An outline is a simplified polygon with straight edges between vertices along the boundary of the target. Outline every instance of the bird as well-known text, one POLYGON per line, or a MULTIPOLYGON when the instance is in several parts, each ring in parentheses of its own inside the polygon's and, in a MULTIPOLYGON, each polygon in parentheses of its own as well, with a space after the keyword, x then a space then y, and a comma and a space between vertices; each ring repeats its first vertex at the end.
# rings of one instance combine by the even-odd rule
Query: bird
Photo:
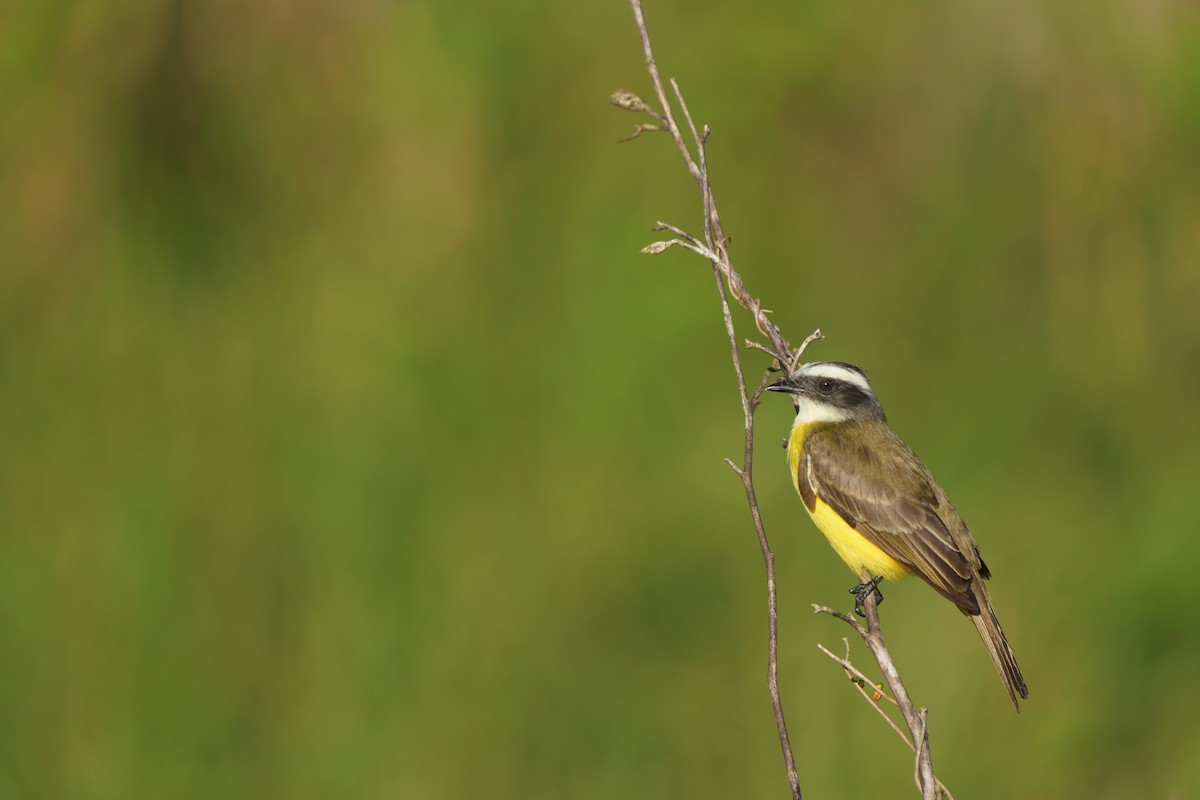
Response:
POLYGON ((810 361, 766 388, 790 395, 797 412, 785 444, 792 480, 811 518, 838 554, 863 581, 850 591, 856 595, 855 610, 862 617, 864 600, 873 593, 882 602, 878 587, 881 580, 893 581, 916 574, 971 619, 1018 714, 1029 690, 991 603, 984 581, 992 577, 974 536, 928 468, 891 427, 862 367, 839 361, 810 361))

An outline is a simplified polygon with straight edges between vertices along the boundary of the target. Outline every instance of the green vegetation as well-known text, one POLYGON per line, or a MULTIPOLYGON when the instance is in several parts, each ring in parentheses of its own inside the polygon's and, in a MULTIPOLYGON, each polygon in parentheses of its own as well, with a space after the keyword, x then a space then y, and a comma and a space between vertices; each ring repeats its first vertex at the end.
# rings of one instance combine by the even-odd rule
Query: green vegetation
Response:
MULTIPOLYGON (((741 419, 710 270, 685 252, 639 257, 655 219, 696 227, 695 191, 663 138, 616 145, 635 120, 606 104, 612 89, 647 90, 626 4, 143 2, 108 7, 48 1, 0 10, 0 525, 0 798, 442 798, 785 797, 786 788, 765 685, 765 586, 739 484, 721 460, 740 453, 741 419)), ((709 158, 736 264, 794 343, 818 325, 829 336, 809 353, 866 365, 894 426, 923 455, 976 532, 995 577, 992 596, 1032 689, 1024 714, 1015 716, 969 624, 919 582, 890 587, 882 616, 914 699, 929 707, 937 772, 959 798, 1182 798, 1200 791, 1197 479, 1200 474, 1200 18, 1166 3, 812 3, 653 4, 646 10, 665 73, 680 78, 696 116, 714 128, 709 158)), ((758 490, 780 569, 782 687, 806 798, 912 796, 910 759, 815 644, 839 649, 844 627, 809 613, 810 602, 848 605, 851 577, 804 516, 777 445, 791 417, 785 399, 769 397, 759 417, 758 490)))

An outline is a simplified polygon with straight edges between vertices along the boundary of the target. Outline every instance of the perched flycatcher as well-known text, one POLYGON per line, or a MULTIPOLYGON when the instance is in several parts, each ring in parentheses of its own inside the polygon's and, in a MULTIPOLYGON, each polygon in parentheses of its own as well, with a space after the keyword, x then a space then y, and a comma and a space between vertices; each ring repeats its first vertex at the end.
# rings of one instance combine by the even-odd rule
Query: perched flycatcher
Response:
POLYGON ((896 580, 914 573, 971 618, 1016 708, 1029 691, 992 606, 983 580, 992 576, 980 556, 978 542, 926 466, 891 428, 862 368, 843 362, 811 362, 767 388, 790 394, 797 412, 786 447, 793 481, 812 519, 842 559, 858 575, 872 578, 851 590, 857 595, 856 610, 861 616, 863 601, 874 591, 882 579, 896 580))

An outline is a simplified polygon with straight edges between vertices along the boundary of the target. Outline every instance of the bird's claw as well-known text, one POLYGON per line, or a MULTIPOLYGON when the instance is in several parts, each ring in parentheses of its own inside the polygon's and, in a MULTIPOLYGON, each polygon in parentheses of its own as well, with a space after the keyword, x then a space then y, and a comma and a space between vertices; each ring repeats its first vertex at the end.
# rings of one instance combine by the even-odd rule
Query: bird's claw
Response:
POLYGON ((859 616, 865 618, 864 604, 869 596, 873 593, 875 596, 877 606, 882 603, 884 598, 878 587, 883 578, 882 576, 878 576, 867 582, 858 584, 848 591, 856 597, 855 601, 854 612, 859 616))

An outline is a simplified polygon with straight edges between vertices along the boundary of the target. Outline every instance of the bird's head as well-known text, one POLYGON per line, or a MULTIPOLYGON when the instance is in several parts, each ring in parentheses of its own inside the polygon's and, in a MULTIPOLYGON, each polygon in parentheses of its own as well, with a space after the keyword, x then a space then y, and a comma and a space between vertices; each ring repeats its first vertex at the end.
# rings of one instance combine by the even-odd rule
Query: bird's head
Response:
POLYGON ((796 408, 798 422, 810 423, 823 422, 841 422, 849 420, 885 419, 884 412, 869 383, 865 369, 848 363, 832 361, 806 363, 792 374, 769 385, 767 389, 789 394, 796 408))

